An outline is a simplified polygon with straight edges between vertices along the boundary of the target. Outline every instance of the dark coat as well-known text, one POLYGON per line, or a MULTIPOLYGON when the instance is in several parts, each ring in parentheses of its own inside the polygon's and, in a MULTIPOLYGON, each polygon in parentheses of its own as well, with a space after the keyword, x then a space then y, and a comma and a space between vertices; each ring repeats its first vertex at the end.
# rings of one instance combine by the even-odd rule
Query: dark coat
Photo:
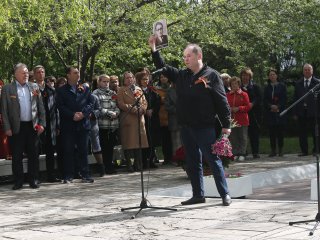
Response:
POLYGON ((252 125, 260 127, 262 119, 262 95, 260 87, 251 80, 250 81, 247 87, 241 86, 241 89, 247 93, 249 97, 250 103, 252 103, 252 107, 248 113, 249 117, 249 126, 253 126, 252 125))
POLYGON ((205 65, 203 67, 196 75, 189 69, 178 69, 171 66, 165 65, 164 61, 161 57, 159 52, 157 51, 152 53, 153 61, 158 69, 166 67, 164 73, 169 79, 176 83, 177 103, 177 111, 178 123, 182 126, 197 128, 206 128, 215 127, 215 117, 217 113, 223 128, 230 128, 230 110, 222 81, 217 71, 205 65))
MULTIPOLYGON (((56 135, 57 131, 55 130, 59 129, 59 116, 56 104, 56 96, 55 89, 45 85, 45 88, 42 90, 40 89, 42 96, 44 106, 46 115, 46 123, 47 127, 46 130, 50 127, 51 131, 50 130, 51 136, 52 145, 56 145, 56 135)), ((47 130, 46 132, 48 135, 47 130)), ((44 135, 43 133, 42 136, 44 135)))
POLYGON ((57 95, 56 96, 56 101, 60 116, 60 124, 61 132, 72 132, 80 130, 90 130, 91 128, 90 119, 90 115, 93 111, 94 103, 94 98, 91 94, 90 89, 84 85, 78 84, 76 87, 76 92, 74 93, 71 88, 70 84, 66 84, 56 90, 57 95), (77 112, 81 112, 84 114, 84 118, 77 122, 73 120, 74 114, 77 112))
MULTIPOLYGON (((307 116, 308 117, 314 117, 315 115, 315 107, 314 96, 315 95, 311 94, 310 95, 296 105, 294 110, 294 114, 299 117, 303 117, 306 110, 307 116)), ((294 94, 294 101, 296 101, 306 94, 307 92, 318 84, 320 83, 320 80, 314 77, 312 77, 308 89, 305 89, 304 84, 304 78, 301 79, 296 82, 294 94)), ((318 102, 318 106, 320 107, 320 105, 318 102)), ((318 112, 319 114, 319 109, 318 112)))
POLYGON ((159 118, 160 102, 160 97, 155 91, 153 88, 154 87, 150 87, 143 91, 148 105, 147 110, 152 109, 152 115, 153 116, 149 117, 145 115, 145 125, 148 138, 149 145, 154 147, 155 146, 160 146, 161 144, 160 120, 159 118))
POLYGON ((274 125, 283 125, 286 123, 287 117, 285 116, 280 117, 280 113, 286 108, 287 98, 287 93, 286 86, 282 83, 278 83, 274 85, 271 84, 271 83, 267 83, 269 84, 264 88, 263 102, 265 113, 265 117, 267 125, 271 126, 274 125), (279 112, 272 112, 271 109, 271 105, 277 105, 279 110, 279 112))

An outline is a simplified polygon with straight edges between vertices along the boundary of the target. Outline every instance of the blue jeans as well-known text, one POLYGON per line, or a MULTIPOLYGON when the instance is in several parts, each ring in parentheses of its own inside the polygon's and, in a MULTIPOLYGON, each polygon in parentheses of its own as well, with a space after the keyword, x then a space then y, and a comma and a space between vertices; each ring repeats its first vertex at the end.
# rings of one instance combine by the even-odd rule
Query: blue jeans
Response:
POLYGON ((223 167, 221 159, 216 155, 212 153, 212 144, 216 141, 215 131, 214 127, 201 129, 188 127, 183 127, 181 130, 181 135, 186 155, 186 170, 191 182, 193 194, 193 197, 204 197, 203 177, 202 158, 202 154, 208 162, 213 173, 217 189, 221 197, 225 197, 228 193, 228 189, 223 167))

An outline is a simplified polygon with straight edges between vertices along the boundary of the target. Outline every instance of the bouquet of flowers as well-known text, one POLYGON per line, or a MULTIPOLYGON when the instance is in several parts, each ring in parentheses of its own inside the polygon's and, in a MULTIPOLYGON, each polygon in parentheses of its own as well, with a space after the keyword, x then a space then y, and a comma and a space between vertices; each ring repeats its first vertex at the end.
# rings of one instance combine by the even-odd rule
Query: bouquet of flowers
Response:
MULTIPOLYGON (((219 138, 217 140, 212 146, 212 152, 220 157, 223 163, 223 166, 227 168, 229 165, 230 160, 234 160, 234 157, 232 151, 232 147, 229 139, 227 134, 221 134, 223 135, 219 138)), ((233 128, 238 126, 237 122, 233 119, 231 119, 231 126, 229 127, 233 128)))
POLYGON ((213 153, 223 157, 231 157, 233 156, 232 151, 232 147, 230 142, 228 138, 228 135, 224 134, 212 145, 213 153))

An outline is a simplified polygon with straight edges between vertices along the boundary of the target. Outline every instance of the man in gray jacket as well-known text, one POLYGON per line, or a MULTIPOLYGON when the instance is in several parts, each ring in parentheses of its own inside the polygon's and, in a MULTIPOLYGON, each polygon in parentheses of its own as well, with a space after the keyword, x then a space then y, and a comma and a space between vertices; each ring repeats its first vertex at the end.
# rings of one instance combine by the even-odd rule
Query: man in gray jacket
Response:
POLYGON ((32 188, 37 188, 39 187, 36 181, 39 169, 38 146, 38 136, 44 131, 45 123, 45 112, 41 97, 41 93, 37 84, 28 81, 29 73, 26 65, 22 63, 18 63, 14 68, 14 72, 15 80, 3 87, 1 95, 1 109, 3 120, 4 133, 9 137, 9 141, 12 152, 12 170, 14 178, 14 183, 13 190, 17 190, 22 188, 24 179, 23 164, 23 153, 26 152, 28 159, 28 168, 29 186, 32 188))

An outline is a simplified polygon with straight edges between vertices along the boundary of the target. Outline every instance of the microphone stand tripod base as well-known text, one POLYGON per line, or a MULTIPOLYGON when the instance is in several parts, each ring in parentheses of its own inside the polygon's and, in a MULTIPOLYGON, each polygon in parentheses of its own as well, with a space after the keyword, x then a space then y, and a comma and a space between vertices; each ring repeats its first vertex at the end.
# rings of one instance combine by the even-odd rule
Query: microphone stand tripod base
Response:
POLYGON ((141 200, 140 206, 124 208, 121 208, 121 210, 122 212, 127 210, 138 209, 139 209, 137 213, 131 217, 131 219, 135 219, 138 214, 144 209, 148 208, 153 209, 168 210, 173 211, 177 211, 177 209, 165 207, 159 207, 149 206, 147 202, 147 199, 145 198, 141 200))

